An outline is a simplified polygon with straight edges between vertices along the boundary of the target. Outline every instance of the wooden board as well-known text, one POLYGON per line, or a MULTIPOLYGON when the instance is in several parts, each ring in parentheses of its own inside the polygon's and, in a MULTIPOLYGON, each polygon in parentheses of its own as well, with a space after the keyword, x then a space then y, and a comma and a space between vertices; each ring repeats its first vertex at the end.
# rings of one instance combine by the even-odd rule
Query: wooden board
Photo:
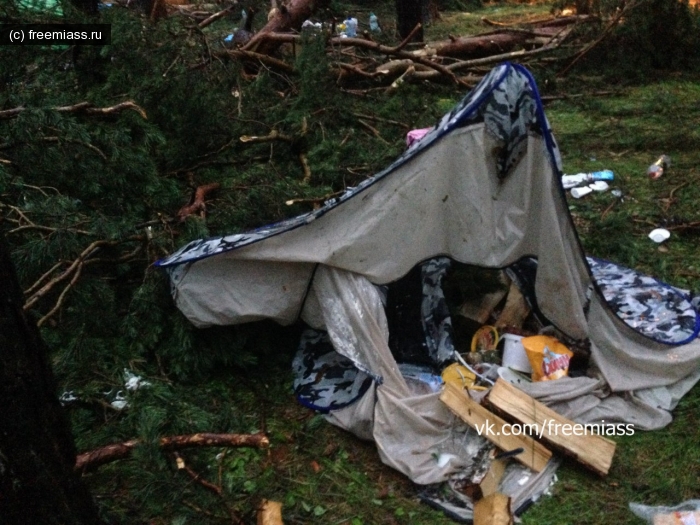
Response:
POLYGON ((486 497, 497 492, 501 480, 505 472, 508 460, 504 459, 493 459, 486 474, 479 484, 479 486, 481 497, 486 497))
POLYGON ((474 517, 473 521, 474 525, 512 525, 514 522, 510 507, 510 497, 501 493, 494 493, 474 503, 474 517))
POLYGON ((488 402, 501 412, 510 416, 517 422, 536 428, 543 441, 573 457, 592 470, 601 475, 606 475, 610 469, 616 446, 614 442, 602 436, 591 434, 591 430, 560 415, 545 405, 537 401, 506 381, 499 379, 488 395, 488 402))
POLYGON ((263 500, 257 514, 257 525, 283 525, 281 509, 283 508, 281 503, 269 500, 263 500))
POLYGON ((514 435, 508 423, 471 399, 467 393, 460 387, 452 383, 446 383, 439 399, 456 415, 503 451, 510 451, 522 447, 525 451, 514 458, 536 472, 540 472, 546 465, 552 455, 551 451, 528 436, 514 435))

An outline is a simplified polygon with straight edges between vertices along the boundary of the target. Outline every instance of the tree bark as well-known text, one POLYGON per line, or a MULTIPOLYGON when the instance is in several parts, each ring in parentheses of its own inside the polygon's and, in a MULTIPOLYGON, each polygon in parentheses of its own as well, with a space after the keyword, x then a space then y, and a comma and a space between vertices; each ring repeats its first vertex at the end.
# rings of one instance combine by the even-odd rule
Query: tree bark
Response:
POLYGON ((300 30, 303 22, 310 17, 317 7, 318 0, 291 0, 286 6, 271 19, 269 20, 267 24, 254 35, 248 43, 243 46, 243 49, 247 51, 254 51, 263 54, 271 54, 280 44, 277 42, 267 40, 263 37, 267 33, 276 33, 289 31, 291 29, 300 30))
POLYGON ((417 24, 421 24, 421 28, 413 35, 412 42, 423 42, 424 36, 422 25, 423 21, 423 0, 395 0, 397 19, 397 30, 401 38, 404 39, 408 37, 417 24))
POLYGON ((4 235, 0 235, 0 346, 0 520, 4 525, 31 524, 91 525, 101 523, 96 508, 88 490, 74 471, 76 452, 68 421, 57 398, 55 381, 48 363, 47 349, 34 322, 27 318, 23 310, 23 296, 4 235))

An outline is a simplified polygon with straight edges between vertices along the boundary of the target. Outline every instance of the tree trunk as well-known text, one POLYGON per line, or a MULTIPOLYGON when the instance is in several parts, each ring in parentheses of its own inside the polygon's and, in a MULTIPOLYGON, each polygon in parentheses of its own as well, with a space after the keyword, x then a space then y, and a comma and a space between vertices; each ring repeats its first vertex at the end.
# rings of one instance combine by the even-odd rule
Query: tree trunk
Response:
POLYGON ((3 525, 30 524, 92 525, 100 523, 95 505, 87 489, 74 471, 76 451, 68 422, 56 395, 54 378, 47 359, 47 350, 36 326, 23 312, 23 294, 19 284, 4 235, 0 234, 0 341, 0 521, 3 525))
MULTIPOLYGON (((396 0, 397 30, 402 40, 407 38, 416 25, 423 22, 423 8, 424 0, 396 0)), ((423 27, 414 35, 413 42, 422 42, 424 38, 423 31, 423 27)))

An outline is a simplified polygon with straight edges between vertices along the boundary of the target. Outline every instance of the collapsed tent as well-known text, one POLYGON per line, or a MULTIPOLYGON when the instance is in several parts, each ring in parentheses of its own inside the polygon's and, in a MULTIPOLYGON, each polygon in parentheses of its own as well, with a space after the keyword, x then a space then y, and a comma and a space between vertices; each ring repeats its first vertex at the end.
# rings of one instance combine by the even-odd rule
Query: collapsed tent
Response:
POLYGON ((526 391, 568 417, 583 423, 626 422, 647 430, 669 424, 675 403, 700 377, 700 323, 697 313, 683 293, 619 267, 585 257, 570 216, 561 183, 560 157, 531 74, 519 65, 504 64, 495 69, 427 134, 386 169, 315 211, 246 233, 195 241, 156 264, 169 272, 175 304, 195 326, 229 325, 270 318, 286 325, 302 320, 310 326, 295 362, 297 395, 307 405, 325 412, 330 421, 376 443, 382 460, 424 486, 449 480, 475 465, 483 439, 472 435, 439 400, 439 391, 415 389, 415 373, 396 360, 396 341, 412 330, 420 332, 423 341, 418 348, 436 368, 454 359, 449 314, 442 305, 440 282, 450 261, 488 268, 516 268, 519 261, 536 260, 536 276, 531 284, 538 312, 571 341, 590 341, 591 367, 589 375, 523 386, 526 391), (651 287, 663 319, 649 319, 639 327, 624 286, 616 286, 622 273, 637 284, 638 305, 646 309, 644 286, 651 287), (411 273, 415 276, 401 297, 417 295, 419 316, 386 307, 411 273), (318 386, 319 370, 334 370, 326 392, 318 386))

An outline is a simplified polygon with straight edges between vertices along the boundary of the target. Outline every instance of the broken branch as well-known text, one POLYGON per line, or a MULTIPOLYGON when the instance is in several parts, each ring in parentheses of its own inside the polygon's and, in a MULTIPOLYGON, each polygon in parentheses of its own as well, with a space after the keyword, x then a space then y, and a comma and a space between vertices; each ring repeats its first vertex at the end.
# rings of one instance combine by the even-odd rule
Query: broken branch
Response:
POLYGON ((187 217, 196 213, 200 213, 200 216, 204 217, 206 210, 206 205, 205 201, 207 194, 222 187, 220 183, 212 183, 200 186, 198 186, 189 205, 184 206, 178 211, 177 216, 182 223, 187 217))
MULTIPOLYGON (((130 109, 136 111, 142 118, 147 119, 146 112, 138 105, 132 101, 126 101, 113 106, 101 108, 95 107, 90 102, 82 102, 72 105, 49 108, 55 111, 63 113, 83 113, 89 115, 107 115, 130 109)), ((16 108, 0 111, 0 119, 14 118, 22 112, 26 110, 26 107, 22 106, 16 108)))
MULTIPOLYGON (((191 447, 242 447, 265 448, 269 445, 269 438, 265 435, 260 433, 254 434, 231 434, 197 433, 199 434, 164 437, 159 440, 159 445, 163 450, 170 451, 191 447)), ((83 473, 96 468, 107 463, 128 457, 135 448, 143 442, 136 439, 120 443, 111 444, 77 456, 74 469, 78 472, 83 473)))

